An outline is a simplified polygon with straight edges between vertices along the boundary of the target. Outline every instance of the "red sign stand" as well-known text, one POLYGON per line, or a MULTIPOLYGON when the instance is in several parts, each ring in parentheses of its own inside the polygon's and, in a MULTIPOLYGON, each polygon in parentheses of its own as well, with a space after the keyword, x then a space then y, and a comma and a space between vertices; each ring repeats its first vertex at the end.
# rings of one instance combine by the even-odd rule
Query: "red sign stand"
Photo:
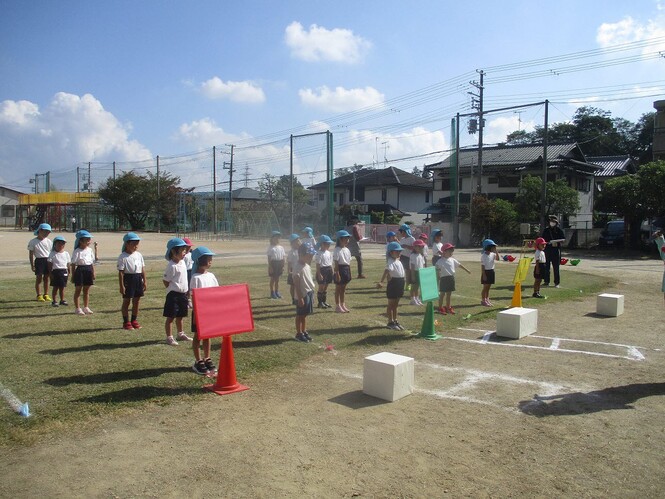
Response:
POLYGON ((254 331, 254 325, 248 286, 244 283, 235 285, 193 289, 193 297, 194 309, 199 339, 206 339, 223 336, 218 375, 215 384, 205 385, 204 388, 221 395, 239 392, 250 388, 239 383, 236 378, 235 365, 231 335, 254 331))

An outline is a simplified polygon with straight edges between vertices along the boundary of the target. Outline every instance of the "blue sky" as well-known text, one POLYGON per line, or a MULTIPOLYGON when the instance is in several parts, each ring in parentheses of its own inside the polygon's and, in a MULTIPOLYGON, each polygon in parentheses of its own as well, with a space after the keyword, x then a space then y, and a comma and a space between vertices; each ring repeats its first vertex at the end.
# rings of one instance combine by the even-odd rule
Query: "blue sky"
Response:
MULTIPOLYGON (((0 184, 28 192, 33 175, 51 171, 51 182, 60 190, 76 190, 77 166, 85 177, 89 161, 93 188, 111 175, 113 160, 118 170, 156 171, 155 158, 159 154, 161 170, 181 177, 183 186, 211 189, 212 147, 217 146, 218 188, 227 189, 228 172, 220 170, 234 143, 235 184, 253 186, 265 174, 281 175, 289 172, 289 135, 331 130, 334 137, 335 168, 361 164, 393 165, 408 171, 445 157, 450 146, 450 117, 471 111, 470 81, 479 79, 476 70, 485 69, 485 110, 551 99, 550 122, 569 121, 578 106, 590 104, 632 121, 653 110, 652 101, 665 97, 665 58, 657 54, 665 49, 665 4, 662 0, 622 1, 480 1, 472 3, 433 1, 242 1, 48 1, 0 0, 0 184), (565 54, 578 54, 566 62, 565 54)), ((543 105, 487 116, 486 144, 500 142, 512 130, 543 124, 543 105)), ((325 152, 322 136, 294 141, 295 170, 304 186, 323 179, 325 152)), ((477 136, 461 135, 462 144, 477 143, 477 136)))

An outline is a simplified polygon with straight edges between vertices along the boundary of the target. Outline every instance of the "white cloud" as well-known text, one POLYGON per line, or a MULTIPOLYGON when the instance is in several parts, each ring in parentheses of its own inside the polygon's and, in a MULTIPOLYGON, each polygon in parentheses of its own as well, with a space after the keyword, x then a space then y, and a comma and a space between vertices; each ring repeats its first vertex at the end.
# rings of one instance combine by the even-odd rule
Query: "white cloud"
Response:
POLYGON ((202 94, 210 99, 228 99, 235 102, 248 103, 263 103, 266 99, 265 94, 261 87, 250 81, 239 81, 241 82, 229 81, 225 82, 216 76, 200 84, 202 94))
MULTIPOLYGON (((79 163, 89 161, 122 161, 152 158, 150 151, 137 141, 128 139, 131 129, 129 125, 120 123, 114 115, 104 109, 100 101, 90 94, 79 96, 59 91, 42 111, 37 104, 27 101, 16 101, 8 100, 0 102, 0 181, 17 183, 22 176, 28 177, 37 172, 54 171, 70 168, 79 163)), ((60 180, 58 187, 64 190, 74 190, 76 185, 64 185, 60 180)))
POLYGON ((357 35, 350 30, 337 28, 331 30, 313 24, 309 27, 309 31, 305 30, 299 22, 294 21, 285 29, 285 43, 291 50, 291 56, 308 62, 331 61, 352 64, 360 62, 372 46, 370 42, 357 35))
POLYGON ((346 89, 342 87, 336 87, 333 91, 325 85, 314 90, 308 88, 299 90, 299 95, 302 103, 309 106, 332 112, 338 113, 350 111, 376 105, 382 105, 385 99, 384 95, 374 88, 368 86, 364 88, 346 89))
MULTIPOLYGON (((604 48, 619 44, 634 42, 661 37, 665 37, 665 16, 659 14, 655 19, 651 19, 643 23, 628 16, 617 22, 613 23, 604 23, 599 26, 597 30, 596 40, 599 45, 604 48)), ((652 52, 665 49, 665 41, 657 46, 651 46, 643 48, 643 52, 652 52)))
POLYGON ((518 114, 513 116, 502 116, 489 120, 487 120, 485 130, 484 128, 483 142, 487 144, 494 144, 507 141, 506 140, 507 135, 515 131, 520 130, 532 131, 535 127, 535 123, 532 121, 520 121, 518 114))

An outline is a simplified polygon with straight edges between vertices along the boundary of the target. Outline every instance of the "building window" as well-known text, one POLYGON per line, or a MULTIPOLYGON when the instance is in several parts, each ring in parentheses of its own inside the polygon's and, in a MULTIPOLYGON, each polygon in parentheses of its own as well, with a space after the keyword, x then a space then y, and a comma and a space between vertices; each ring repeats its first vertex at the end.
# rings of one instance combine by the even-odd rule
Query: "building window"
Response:
POLYGON ((385 203, 387 199, 387 189, 385 188, 383 188, 381 192, 381 200, 385 203))
POLYGON ((427 191, 425 193, 425 203, 429 203, 430 201, 430 193, 431 192, 427 191))
MULTIPOLYGON (((447 178, 442 180, 441 186, 441 190, 444 191, 450 191, 452 188, 452 183, 450 178, 447 178)), ((462 180, 460 177, 459 182, 459 186, 458 190, 462 190, 462 180)))
POLYGON ((365 200, 365 187, 363 186, 356 186, 355 191, 354 201, 364 202, 365 200))
POLYGON ((324 201, 325 199, 325 193, 321 192, 318 195, 318 200, 320 201, 324 201))
POLYGON ((514 188, 519 186, 520 177, 516 176, 502 176, 498 178, 498 187, 507 187, 514 188))
POLYGON ((15 217, 15 205, 3 205, 0 212, 0 216, 4 218, 11 218, 15 217))
POLYGON ((582 178, 576 178, 576 190, 583 192, 589 192, 591 188, 591 183, 590 179, 582 178))
POLYGON ((341 207, 344 203, 344 193, 339 193, 339 204, 341 207))
POLYGON ((499 182, 499 178, 496 176, 491 176, 489 177, 488 178, 488 184, 498 184, 499 182))

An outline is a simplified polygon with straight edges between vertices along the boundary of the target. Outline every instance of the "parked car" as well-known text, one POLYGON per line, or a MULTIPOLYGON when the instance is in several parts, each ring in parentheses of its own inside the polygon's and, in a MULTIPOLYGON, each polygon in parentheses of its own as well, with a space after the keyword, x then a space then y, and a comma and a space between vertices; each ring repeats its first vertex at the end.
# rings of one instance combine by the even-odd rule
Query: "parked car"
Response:
POLYGON ((599 246, 603 247, 616 246, 623 246, 624 241, 625 229, 623 220, 615 220, 607 223, 606 228, 601 233, 599 240, 599 246))

